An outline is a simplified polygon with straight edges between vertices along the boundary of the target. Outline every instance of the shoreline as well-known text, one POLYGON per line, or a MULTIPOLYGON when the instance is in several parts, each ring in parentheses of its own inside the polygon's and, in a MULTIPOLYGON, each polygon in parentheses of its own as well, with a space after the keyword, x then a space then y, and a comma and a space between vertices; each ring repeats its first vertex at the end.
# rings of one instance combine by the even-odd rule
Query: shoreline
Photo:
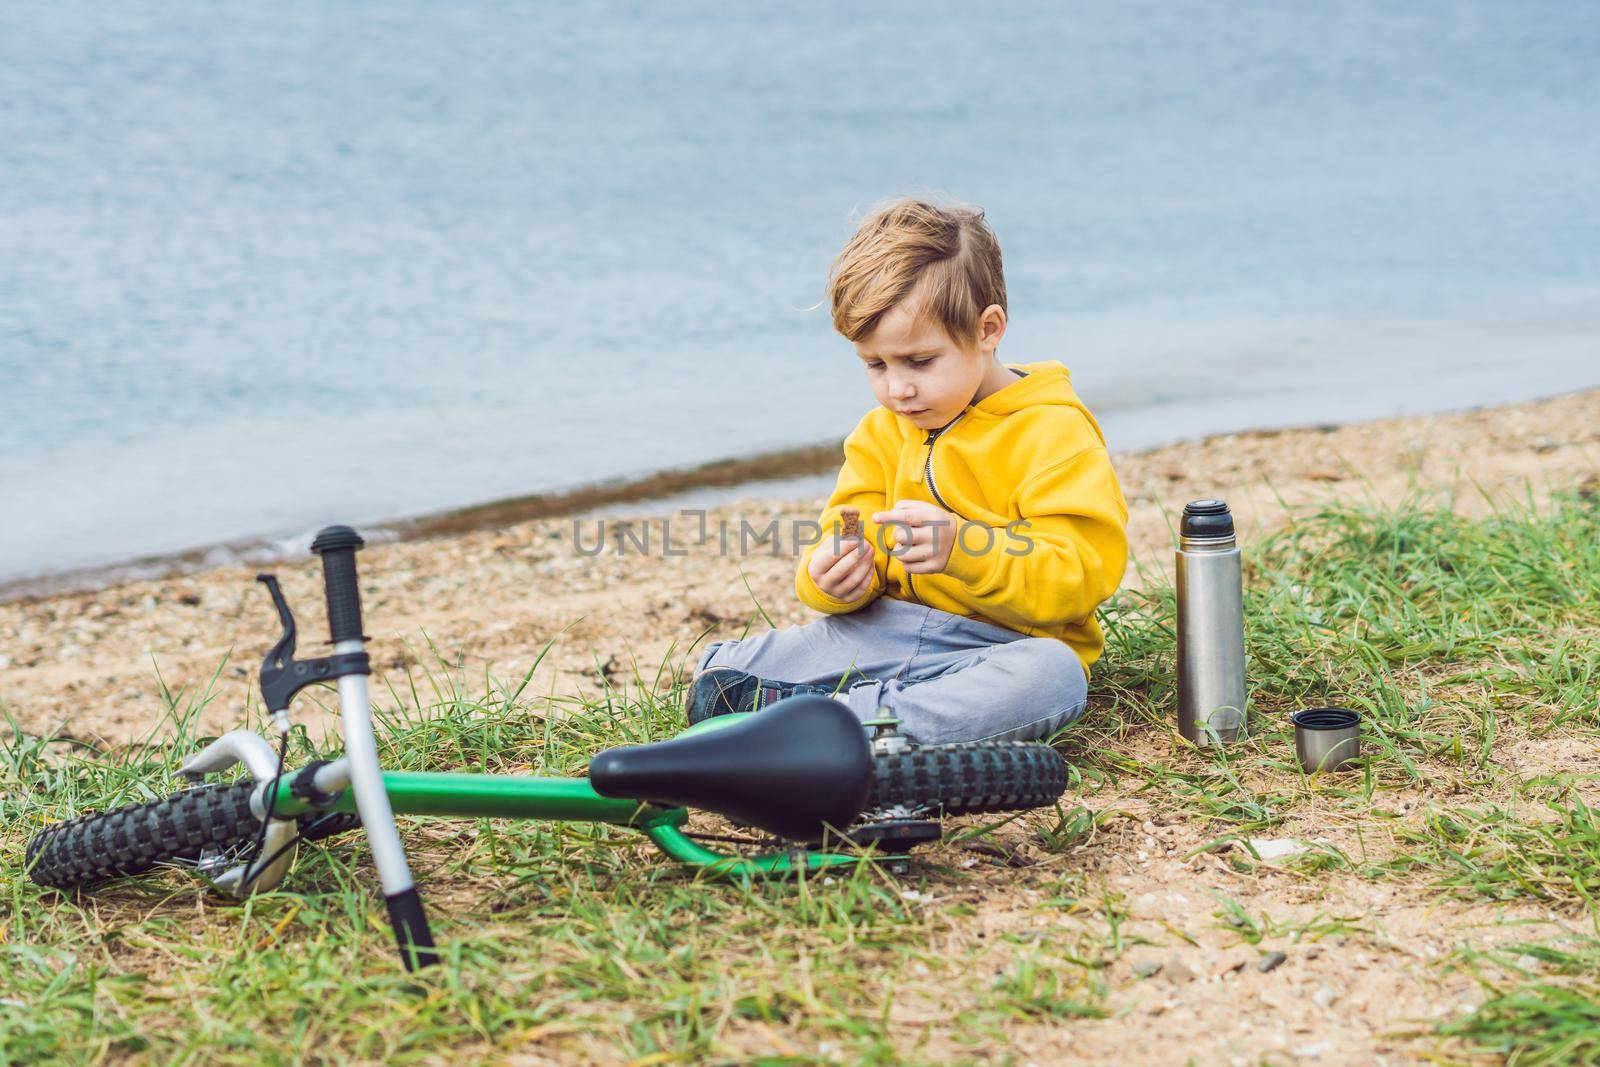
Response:
MULTIPOLYGON (((837 471, 843 440, 826 442, 600 481, 567 488, 515 496, 402 518, 362 524, 362 536, 371 544, 422 540, 499 528, 535 519, 576 516, 610 505, 662 502, 702 489, 736 489, 837 471)), ((158 580, 192 575, 220 567, 245 564, 266 565, 299 558, 305 552, 297 536, 262 535, 108 563, 0 580, 0 603, 35 602, 57 596, 95 592, 131 581, 158 580)))
MULTIPOLYGON (((589 516, 614 505, 642 505, 636 512, 657 512, 683 497, 699 497, 712 506, 751 496, 797 498, 808 487, 782 484, 835 474, 841 461, 842 439, 676 467, 360 525, 369 545, 423 541, 502 529, 535 520, 589 516)), ((280 564, 301 559, 310 531, 299 534, 257 536, 100 564, 0 580, 0 605, 36 603, 58 597, 95 593, 130 583, 189 577, 224 568, 280 564)), ((1127 452, 1112 451, 1116 464, 1174 448, 1208 448, 1220 440, 1255 439, 1299 432, 1321 432, 1395 422, 1401 423, 1539 405, 1600 392, 1587 387, 1505 405, 1484 404, 1418 415, 1260 427, 1180 438, 1127 452)))

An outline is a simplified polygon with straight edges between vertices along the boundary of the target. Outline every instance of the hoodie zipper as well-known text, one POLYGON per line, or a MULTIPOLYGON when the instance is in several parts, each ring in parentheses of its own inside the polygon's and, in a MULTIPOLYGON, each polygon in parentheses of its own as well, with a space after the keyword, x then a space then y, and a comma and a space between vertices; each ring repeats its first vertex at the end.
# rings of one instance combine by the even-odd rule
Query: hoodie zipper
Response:
MULTIPOLYGON (((965 414, 964 410, 943 427, 929 431, 925 444, 927 451, 924 463, 920 472, 923 477, 914 478, 920 484, 925 478, 927 486, 935 501, 940 507, 947 511, 951 510, 937 490, 932 464, 933 448, 938 437, 953 426, 965 414)), ((911 596, 920 603, 920 598, 916 596, 912 572, 906 569, 907 587, 911 596)))

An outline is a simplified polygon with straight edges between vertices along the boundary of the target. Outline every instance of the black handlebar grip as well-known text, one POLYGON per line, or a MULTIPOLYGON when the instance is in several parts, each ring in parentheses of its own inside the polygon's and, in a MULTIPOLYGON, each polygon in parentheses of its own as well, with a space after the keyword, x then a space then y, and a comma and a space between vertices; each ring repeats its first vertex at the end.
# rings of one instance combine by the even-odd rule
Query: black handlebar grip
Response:
POLYGON ((363 540, 351 527, 339 525, 321 529, 311 546, 311 550, 321 556, 331 638, 334 643, 350 639, 363 639, 363 632, 360 593, 354 553, 365 545, 363 540))

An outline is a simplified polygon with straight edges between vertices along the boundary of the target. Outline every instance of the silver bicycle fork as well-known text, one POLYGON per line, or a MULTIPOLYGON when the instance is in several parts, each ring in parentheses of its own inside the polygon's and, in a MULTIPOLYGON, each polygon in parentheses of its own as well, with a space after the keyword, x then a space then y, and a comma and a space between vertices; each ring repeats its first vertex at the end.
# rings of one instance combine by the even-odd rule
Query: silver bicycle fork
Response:
MULTIPOLYGON (((416 888, 383 781, 373 731, 366 675, 352 674, 341 677, 338 685, 341 710, 341 727, 356 804, 377 869, 401 955, 409 971, 438 962, 421 898, 416 888)), ((335 644, 335 654, 362 651, 362 640, 352 639, 335 644)))

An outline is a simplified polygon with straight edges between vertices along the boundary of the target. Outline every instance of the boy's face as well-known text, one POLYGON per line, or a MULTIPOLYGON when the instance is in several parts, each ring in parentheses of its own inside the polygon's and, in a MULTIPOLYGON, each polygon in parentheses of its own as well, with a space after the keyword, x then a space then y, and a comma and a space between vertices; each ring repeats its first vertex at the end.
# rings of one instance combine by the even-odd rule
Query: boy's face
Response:
POLYGON ((950 337, 938 322, 920 318, 910 299, 886 312, 872 333, 856 343, 857 351, 866 368, 871 387, 878 402, 926 431, 943 427, 960 414, 973 399, 990 368, 995 365, 994 352, 1004 327, 1004 312, 995 306, 985 312, 978 336, 963 346, 950 337), (998 329, 994 329, 991 312, 999 314, 998 329))

